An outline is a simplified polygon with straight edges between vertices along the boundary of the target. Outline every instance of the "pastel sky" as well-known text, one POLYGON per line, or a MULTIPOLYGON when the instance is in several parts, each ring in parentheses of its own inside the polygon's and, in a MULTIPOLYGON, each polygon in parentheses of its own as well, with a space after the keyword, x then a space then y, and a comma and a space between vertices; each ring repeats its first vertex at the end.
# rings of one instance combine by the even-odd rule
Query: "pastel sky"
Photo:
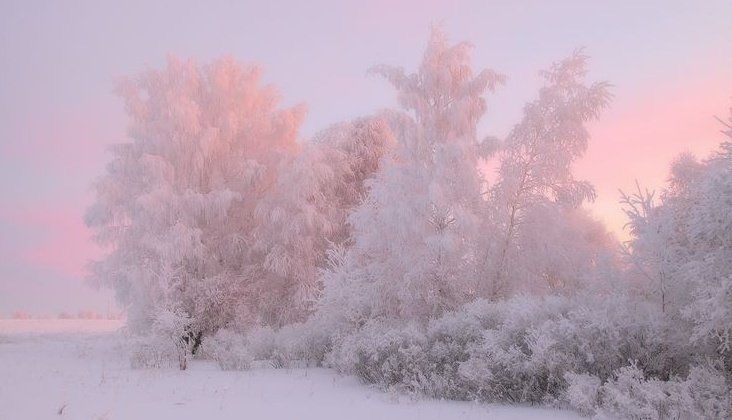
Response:
POLYGON ((114 303, 109 292, 92 290, 83 283, 86 261, 99 255, 81 219, 90 200, 89 185, 101 172, 108 157, 105 146, 125 139, 125 114, 112 90, 119 77, 163 66, 168 54, 205 61, 223 55, 263 65, 267 80, 279 87, 285 104, 306 103, 310 112, 302 131, 304 141, 319 129, 339 121, 395 104, 393 92, 384 82, 366 75, 367 68, 381 62, 413 68, 418 64, 431 22, 441 23, 453 41, 472 41, 476 67, 490 67, 509 76, 508 83, 489 99, 490 109, 480 128, 486 134, 505 135, 520 116, 523 103, 533 98, 541 82, 536 72, 583 45, 592 57, 591 78, 611 81, 615 98, 612 106, 592 128, 593 138, 587 155, 576 165, 576 173, 594 183, 600 195, 591 210, 622 238, 623 219, 618 204, 618 188, 631 189, 636 178, 652 188, 662 187, 670 161, 683 150, 703 156, 722 140, 714 115, 725 116, 732 103, 732 1, 622 1, 606 2, 568 1, 323 1, 156 1, 5 1, 0 16, 0 316, 20 309, 37 314, 92 309, 103 312, 114 303))

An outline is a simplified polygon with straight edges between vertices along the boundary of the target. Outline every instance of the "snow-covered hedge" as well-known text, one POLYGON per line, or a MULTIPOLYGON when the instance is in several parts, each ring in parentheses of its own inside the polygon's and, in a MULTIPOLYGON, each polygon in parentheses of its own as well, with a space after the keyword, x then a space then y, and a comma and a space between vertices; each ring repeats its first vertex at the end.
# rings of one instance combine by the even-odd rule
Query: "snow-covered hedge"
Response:
POLYGON ((202 348, 202 356, 216 361, 223 370, 245 370, 256 364, 274 367, 284 367, 321 364, 329 347, 330 338, 317 330, 312 328, 312 324, 302 324, 298 323, 286 326, 276 331, 269 327, 255 327, 244 333, 240 333, 226 329, 220 330, 214 335, 205 339, 202 348))
POLYGON ((615 371, 612 378, 602 385, 596 376, 584 374, 567 374, 568 388, 565 396, 571 407, 585 414, 594 414, 600 418, 665 419, 728 418, 732 413, 732 402, 729 385, 718 365, 707 364, 694 366, 685 380, 675 377, 667 381, 647 376, 638 366, 635 361, 628 365, 615 371))
POLYGON ((202 347, 202 353, 216 361, 221 369, 226 370, 244 370, 250 368, 254 358, 252 353, 243 336, 232 331, 221 329, 215 335, 205 340, 202 347))
POLYGON ((177 310, 161 310, 155 316, 150 330, 147 334, 131 336, 127 344, 131 346, 130 356, 131 366, 135 368, 157 368, 177 365, 182 371, 187 368, 188 360, 192 357, 201 336, 191 328, 192 322, 191 318, 181 311, 177 310))
MULTIPOLYGON (((398 389, 442 398, 567 405, 587 414, 598 412, 619 413, 631 406, 644 412, 653 407, 662 417, 668 412, 724 412, 720 408, 729 390, 722 367, 714 371, 704 365, 704 357, 716 357, 713 348, 693 346, 680 338, 674 342, 674 331, 651 306, 628 298, 576 299, 556 297, 533 297, 521 296, 499 302, 477 301, 421 327, 417 324, 372 320, 353 332, 335 340, 325 359, 326 364, 387 389, 398 389), (637 399, 624 403, 623 396, 634 379, 643 392, 631 396, 637 399), (710 389, 698 386, 703 375, 709 378, 710 389), (713 408, 689 408, 710 403, 713 408)), ((636 415, 629 410, 626 417, 636 415)))

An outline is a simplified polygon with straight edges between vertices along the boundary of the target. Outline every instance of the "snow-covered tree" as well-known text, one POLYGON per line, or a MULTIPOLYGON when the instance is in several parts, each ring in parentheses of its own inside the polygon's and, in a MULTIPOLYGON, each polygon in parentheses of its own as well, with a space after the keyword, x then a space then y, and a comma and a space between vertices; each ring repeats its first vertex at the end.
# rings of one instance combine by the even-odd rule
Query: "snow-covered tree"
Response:
POLYGON ((585 208, 574 208, 548 203, 530 206, 525 211, 515 239, 515 246, 519 255, 514 256, 515 265, 511 271, 511 291, 539 294, 571 294, 587 291, 599 292, 611 289, 621 273, 618 255, 619 243, 602 222, 598 221, 585 208))
POLYGON ((278 94, 271 86, 261 86, 261 71, 255 66, 240 65, 231 59, 221 59, 206 66, 171 58, 164 70, 147 72, 122 82, 118 91, 123 98, 130 118, 129 141, 114 146, 111 150, 113 156, 104 176, 95 183, 96 201, 87 212, 86 220, 98 242, 110 250, 105 257, 92 265, 93 280, 113 287, 120 302, 128 308, 128 321, 131 328, 140 331, 149 330, 159 313, 175 313, 190 321, 189 331, 193 335, 214 330, 236 318, 252 318, 257 302, 270 291, 257 288, 256 272, 246 258, 255 219, 255 209, 264 194, 274 186, 280 162, 297 151, 297 129, 304 115, 302 107, 278 109, 278 94))
POLYGON ((681 327, 684 319, 692 324, 691 339, 696 342, 707 342, 711 337, 723 353, 728 353, 732 344, 732 228, 732 142, 723 142, 718 150, 701 163, 689 154, 680 155, 672 166, 669 184, 656 203, 652 194, 648 192, 624 196, 632 239, 627 247, 636 275, 646 280, 646 290, 656 299, 667 317, 681 327))
POLYGON ((271 291, 261 296, 270 300, 261 302, 260 315, 265 317, 266 324, 277 326, 303 319, 310 312, 322 289, 318 279, 321 270, 325 268, 328 248, 345 245, 350 237, 350 229, 346 222, 347 216, 365 195, 365 181, 378 170, 382 157, 393 148, 396 141, 389 125, 390 113, 373 116, 335 125, 317 134, 314 139, 305 144, 301 153, 282 168, 276 187, 258 205, 252 261, 260 261, 257 276, 259 288, 271 291))
POLYGON ((688 192, 686 199, 690 205, 687 216, 689 258, 676 262, 683 264, 678 275, 693 285, 691 300, 683 310, 683 314, 694 323, 692 339, 696 341, 704 341, 712 337, 718 342, 720 352, 727 353, 728 360, 732 361, 732 142, 725 142, 711 157, 702 163, 703 169, 688 192))
MULTIPOLYGON (((628 220, 626 226, 633 239, 622 246, 624 253, 631 265, 628 273, 631 278, 630 285, 634 286, 637 291, 645 295, 648 300, 658 301, 661 313, 667 313, 669 306, 675 306, 675 313, 678 314, 678 296, 674 297, 669 296, 683 290, 679 285, 672 287, 668 283, 673 279, 669 272, 674 256, 681 249, 668 246, 669 229, 673 229, 666 214, 661 214, 660 209, 656 201, 656 192, 644 189, 636 182, 636 191, 632 193, 621 192, 621 203, 628 220)), ((695 164, 690 157, 685 155, 681 158, 689 163, 695 164)))
POLYGON ((477 165, 487 148, 477 138, 476 125, 487 108, 483 93, 493 89, 503 79, 490 69, 474 74, 470 61, 470 46, 465 43, 450 45, 441 30, 434 29, 419 69, 415 74, 405 74, 404 69, 385 66, 375 67, 372 72, 386 77, 397 89, 399 102, 408 114, 391 122, 399 144, 387 157, 369 184, 369 194, 348 219, 353 229, 352 245, 345 251, 332 253, 332 265, 324 274, 325 288, 323 311, 337 311, 345 322, 357 324, 367 318, 383 316, 423 321, 472 299, 476 290, 476 268, 482 198, 481 194, 482 180, 477 165))
MULTIPOLYGON (((582 203, 595 197, 594 189, 588 182, 575 180, 571 171, 571 164, 584 153, 588 145, 589 135, 585 123, 598 117, 601 110, 609 104, 608 83, 600 82, 587 85, 583 80, 587 72, 587 56, 578 51, 568 58, 555 64, 542 74, 546 81, 537 99, 525 105, 523 118, 508 135, 500 155, 499 177, 491 192, 493 219, 500 233, 486 262, 487 296, 498 297, 522 287, 532 288, 538 285, 508 284, 523 276, 517 271, 529 269, 536 273, 532 277, 545 278, 551 288, 555 282, 564 282, 560 273, 553 273, 548 268, 542 273, 540 267, 529 268, 534 262, 529 258, 523 258, 522 246, 532 245, 532 229, 547 223, 566 221, 564 216, 554 217, 550 214, 560 208, 578 209, 582 203)), ((553 246, 548 253, 559 252, 553 246)))

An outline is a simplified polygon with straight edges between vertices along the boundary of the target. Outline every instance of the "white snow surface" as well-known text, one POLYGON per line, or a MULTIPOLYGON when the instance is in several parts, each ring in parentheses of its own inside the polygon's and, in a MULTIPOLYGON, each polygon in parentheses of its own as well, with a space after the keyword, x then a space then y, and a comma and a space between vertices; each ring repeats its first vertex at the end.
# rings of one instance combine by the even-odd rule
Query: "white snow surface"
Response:
POLYGON ((122 342, 124 337, 119 331, 123 322, 107 320, 0 320, 0 420, 78 419, 83 420, 144 419, 206 420, 223 419, 350 419, 417 419, 421 420, 440 419, 575 419, 580 417, 570 412, 526 407, 512 407, 462 402, 432 400, 394 393, 386 393, 360 383, 356 378, 340 375, 331 370, 315 368, 291 369, 255 369, 247 371, 221 371, 214 363, 194 360, 186 372, 175 369, 131 369, 128 356, 122 342))

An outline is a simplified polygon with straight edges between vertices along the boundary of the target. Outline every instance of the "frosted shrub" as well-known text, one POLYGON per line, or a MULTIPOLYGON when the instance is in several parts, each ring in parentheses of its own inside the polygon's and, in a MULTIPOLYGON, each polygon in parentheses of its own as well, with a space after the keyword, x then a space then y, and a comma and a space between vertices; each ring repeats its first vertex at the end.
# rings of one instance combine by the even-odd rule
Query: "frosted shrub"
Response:
POLYGON ((673 329, 661 319, 661 313, 653 306, 644 302, 625 297, 604 297, 600 299, 591 299, 585 304, 578 304, 558 320, 544 322, 537 332, 537 340, 551 343, 546 348, 535 348, 534 361, 539 364, 580 372, 590 372, 605 380, 610 377, 615 370, 628 364, 628 360, 636 360, 639 367, 647 373, 665 380, 676 374, 684 374, 690 361, 692 350, 690 346, 685 343, 683 335, 673 329), (557 366, 558 362, 565 366, 557 366))
POLYGON ((273 358, 274 362, 280 366, 304 366, 321 365, 330 346, 331 340, 330 336, 323 326, 314 321, 306 321, 308 322, 288 325, 278 330, 274 337, 274 345, 273 358))
POLYGON ((601 385, 600 379, 593 375, 568 372, 563 376, 567 382, 567 387, 564 398, 570 406, 585 415, 592 415, 599 403, 599 393, 601 385))
POLYGON ((343 338, 327 358, 327 363, 346 373, 354 374, 366 382, 378 384, 386 388, 397 388, 410 391, 425 391, 429 389, 428 377, 430 369, 429 362, 426 352, 427 348, 426 338, 423 330, 411 323, 405 326, 375 320, 369 322, 361 329, 343 338))
POLYGON ((602 386, 601 392, 602 404, 601 415, 611 418, 648 419, 673 418, 678 416, 677 410, 673 406, 665 389, 665 383, 656 379, 646 379, 645 374, 634 363, 629 366, 623 367, 616 372, 615 377, 602 386))
POLYGON ((434 395, 443 398, 459 399, 463 400, 472 398, 472 390, 459 370, 461 364, 469 358, 469 349, 472 344, 482 339, 481 319, 480 315, 485 314, 481 311, 487 302, 479 301, 475 303, 467 305, 459 311, 449 313, 429 324, 427 333, 431 366, 430 378, 434 395))
MULTIPOLYGON (((554 344, 552 339, 539 333, 543 323, 561 318, 568 311, 567 300, 559 298, 540 298, 518 297, 506 301, 490 304, 484 304, 482 318, 482 334, 480 340, 468 346, 468 360, 461 364, 460 373, 470 386, 473 398, 489 401, 542 402, 547 395, 556 396, 563 383, 563 370, 567 363, 561 363, 549 359, 547 348, 554 344)), ((563 354, 555 354, 553 358, 562 358, 563 354)))
POLYGON ((135 368, 155 367, 157 368, 170 366, 178 362, 178 367, 184 371, 187 367, 188 361, 197 345, 200 335, 192 330, 192 325, 194 320, 182 311, 178 310, 160 309, 156 313, 149 333, 132 339, 131 365, 135 368))
POLYGON ((223 370, 239 370, 248 369, 253 363, 258 362, 274 367, 312 366, 321 364, 330 342, 330 337, 321 332, 310 323, 291 324, 278 330, 266 326, 255 327, 244 333, 240 333, 225 329, 206 339, 203 346, 204 357, 210 358, 216 361, 223 370))
POLYGON ((693 415, 702 418, 728 418, 732 416, 732 390, 721 369, 721 365, 715 364, 706 364, 692 368, 688 377, 681 385, 681 390, 684 400, 688 403, 687 408, 689 415, 693 415))
POLYGON ((396 388, 443 398, 524 403, 556 403, 568 400, 570 405, 583 412, 590 412, 598 395, 598 387, 608 380, 616 377, 617 370, 626 366, 629 360, 636 360, 636 368, 644 374, 665 379, 687 372, 692 348, 687 345, 668 346, 669 333, 653 307, 624 297, 583 298, 520 296, 498 302, 479 300, 423 325, 398 321, 373 320, 356 330, 335 339, 325 362, 341 371, 356 375, 366 382, 378 384, 385 388, 396 388))
POLYGON ((220 368, 224 370, 245 370, 250 368, 254 358, 246 344, 244 337, 237 333, 225 329, 221 329, 213 336, 206 339, 203 345, 203 353, 217 362, 220 368))
POLYGON ((162 337, 152 335, 135 337, 129 341, 130 347, 130 364, 133 369, 154 368, 165 368, 174 367, 179 361, 176 347, 174 342, 162 337))
POLYGON ((618 369, 627 365, 628 360, 636 360, 638 368, 649 374, 666 380, 676 374, 685 374, 694 350, 681 339, 677 345, 671 345, 669 339, 678 339, 665 323, 659 320, 660 314, 653 306, 625 297, 604 297, 599 298, 585 297, 572 299, 553 297, 541 298, 519 297, 486 306, 482 338, 469 347, 470 358, 462 365, 461 370, 476 392, 476 398, 492 401, 537 402, 553 402, 564 397, 568 385, 566 373, 591 374, 603 383, 618 369))
POLYGON ((530 401, 541 399, 545 391, 538 392, 536 397, 526 391, 523 386, 534 386, 530 378, 539 378, 529 363, 531 354, 528 344, 530 329, 559 310, 563 303, 561 299, 537 299, 523 297, 504 302, 496 303, 478 301, 430 322, 425 328, 413 323, 390 322, 373 320, 360 329, 337 340, 327 362, 342 371, 356 375, 366 382, 378 384, 385 388, 396 388, 444 398, 461 399, 479 399, 495 401, 530 401))
POLYGON ((599 377, 591 375, 567 373, 565 377, 568 383, 565 399, 571 407, 587 415, 595 414, 600 418, 659 419, 677 419, 728 418, 732 413, 729 386, 722 371, 715 364, 707 364, 693 367, 685 380, 675 377, 665 382, 646 375, 634 362, 615 371, 612 377, 601 386, 599 377))
POLYGON ((249 352, 255 360, 261 360, 270 359, 276 350, 276 345, 275 341, 277 332, 270 327, 266 326, 261 326, 250 329, 242 338, 249 352))

